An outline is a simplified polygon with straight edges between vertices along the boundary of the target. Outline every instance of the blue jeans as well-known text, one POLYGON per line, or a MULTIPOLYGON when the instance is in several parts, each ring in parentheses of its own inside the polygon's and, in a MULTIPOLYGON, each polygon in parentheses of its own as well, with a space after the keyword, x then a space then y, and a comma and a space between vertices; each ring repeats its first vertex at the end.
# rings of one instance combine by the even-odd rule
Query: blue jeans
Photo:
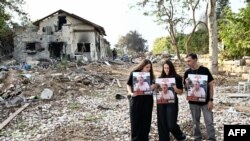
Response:
POLYGON ((178 101, 174 102, 176 103, 162 104, 158 104, 157 107, 157 122, 159 137, 159 141, 170 141, 170 132, 172 133, 175 138, 179 141, 180 141, 186 138, 185 133, 184 135, 180 128, 178 124, 177 125, 178 109, 178 101))
POLYGON ((205 105, 189 104, 191 112, 193 124, 193 129, 194 141, 202 141, 202 137, 200 129, 200 124, 201 110, 203 113, 204 118, 206 129, 207 129, 208 141, 216 141, 215 134, 215 130, 213 120, 213 112, 208 110, 207 104, 205 105))

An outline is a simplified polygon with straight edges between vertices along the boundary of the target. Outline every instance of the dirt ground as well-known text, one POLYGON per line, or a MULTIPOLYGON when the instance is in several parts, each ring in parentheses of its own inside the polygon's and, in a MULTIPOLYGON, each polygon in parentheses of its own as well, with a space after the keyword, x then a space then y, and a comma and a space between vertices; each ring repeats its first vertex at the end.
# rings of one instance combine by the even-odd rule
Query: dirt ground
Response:
MULTIPOLYGON (((64 101, 75 99, 84 95, 103 100, 102 104, 98 105, 99 110, 105 110, 106 107, 113 109, 126 106, 125 102, 122 104, 114 99, 114 94, 120 94, 126 97, 126 83, 129 73, 136 64, 125 63, 121 65, 113 63, 109 63, 113 66, 109 66, 102 63, 94 63, 80 67, 77 69, 73 67, 69 69, 67 75, 72 78, 70 82, 61 77, 52 78, 52 74, 58 72, 54 70, 42 70, 30 72, 32 73, 38 74, 36 78, 22 89, 24 96, 28 97, 36 95, 41 92, 42 89, 49 87, 54 90, 54 95, 52 100, 33 100, 30 106, 25 109, 25 113, 32 112, 49 103, 53 109, 57 109, 59 111, 63 111, 65 106, 71 107, 69 112, 90 112, 86 105, 81 105, 72 102, 70 105, 65 105, 64 101), (113 79, 118 79, 122 87, 119 87, 115 80, 113 79), (112 96, 108 95, 104 93, 112 93, 112 96), (85 78, 91 78, 87 82, 85 78), (91 85, 87 85, 84 83, 91 83, 91 85), (80 76, 79 74, 85 74, 80 76)), ((80 122, 58 126, 52 132, 48 132, 41 140, 48 141, 104 141, 113 140, 117 137, 116 133, 103 133, 104 129, 101 124, 95 124, 98 120, 98 113, 94 113, 92 115, 80 122)), ((234 85, 234 87, 241 78, 231 77, 224 75, 219 75, 214 77, 215 79, 215 85, 219 87, 234 85)), ((5 128, 9 132, 16 127, 18 123, 22 122, 22 118, 28 118, 21 116, 16 116, 16 118, 9 123, 5 128)), ((1 111, 2 112, 1 121, 7 118, 12 113, 18 109, 17 107, 11 107, 9 108, 2 108, 1 111)), ((187 122, 181 125, 184 131, 190 135, 191 135, 191 122, 187 122)), ((153 65, 156 77, 161 73, 161 66, 158 62, 153 65)), ((249 107, 237 106, 237 110, 246 112, 250 112, 249 107)), ((180 64, 175 64, 177 70, 180 75, 183 75, 183 69, 180 64)), ((226 109, 231 105, 222 104, 218 104, 216 108, 226 109)), ((23 128, 26 130, 35 130, 36 125, 23 128)), ((153 128, 152 138, 157 138, 157 133, 155 128, 153 128)), ((1 130, 0 137, 10 135, 5 131, 1 130)), ((118 134, 118 136, 121 134, 129 135, 129 125, 127 131, 118 134)), ((45 114, 42 119, 51 118, 51 117, 45 114)), ((22 130, 22 127, 18 127, 22 130)), ((202 127, 203 131, 204 127, 202 127)))

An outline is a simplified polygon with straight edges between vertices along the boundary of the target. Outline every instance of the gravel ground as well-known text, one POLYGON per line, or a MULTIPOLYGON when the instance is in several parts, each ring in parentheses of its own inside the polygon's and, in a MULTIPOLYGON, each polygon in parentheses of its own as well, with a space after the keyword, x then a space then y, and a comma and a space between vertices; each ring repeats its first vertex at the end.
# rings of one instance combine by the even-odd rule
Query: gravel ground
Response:
MULTIPOLYGON (((59 87, 59 84, 53 83, 54 86, 65 91, 56 93, 53 99, 49 100, 39 100, 29 101, 30 105, 20 113, 5 127, 0 132, 0 140, 3 141, 129 141, 130 133, 130 126, 128 105, 128 101, 125 97, 126 91, 125 85, 126 81, 123 74, 119 74, 120 70, 111 72, 115 75, 121 80, 122 89, 115 84, 112 86, 107 86, 103 89, 75 89, 71 83, 70 88, 67 83, 59 87), (116 99, 116 93, 125 96, 121 99, 116 99)), ((250 109, 249 111, 250 102, 249 97, 233 98, 228 97, 229 93, 236 90, 238 88, 221 86, 216 88, 214 100, 214 120, 216 131, 216 137, 218 141, 223 141, 223 128, 224 124, 250 124, 250 109)), ((179 96, 179 114, 178 121, 181 128, 188 136, 188 140, 192 140, 192 131, 190 111, 186 99, 185 94, 179 96)), ((156 105, 154 105, 152 126, 150 134, 151 141, 158 141, 158 136, 156 124, 156 105)), ((19 107, 13 107, 7 108, 2 106, 0 110, 1 113, 0 118, 2 121, 16 111, 19 107)), ((201 119, 201 129, 205 141, 206 135, 206 131, 204 126, 203 117, 201 119)), ((34 86, 33 91, 28 91, 31 93, 37 92, 34 86)), ((125 74, 128 72, 123 70, 125 74)))
MULTIPOLYGON (((130 131, 130 127, 128 109, 128 102, 126 98, 118 100, 115 99, 115 94, 118 93, 110 89, 110 92, 95 93, 94 95, 79 95, 65 99, 58 99, 49 101, 37 102, 32 103, 28 108, 11 121, 9 125, 4 128, 0 133, 0 140, 5 141, 40 141, 44 140, 51 141, 65 140, 74 141, 107 141, 111 140, 120 141, 129 141, 130 131)), ((227 94, 216 94, 214 104, 215 102, 214 116, 215 126, 217 134, 217 141, 223 140, 223 124, 247 124, 250 122, 249 111, 237 111, 235 107, 249 107, 250 105, 249 98, 227 98, 227 94)), ((191 141, 191 119, 187 102, 184 95, 181 96, 179 96, 179 124, 191 141)), ((154 106, 152 127, 150 137, 152 141, 157 141, 156 114, 156 107, 154 106)), ((201 120, 201 126, 202 132, 205 137, 205 131, 203 117, 201 120)))

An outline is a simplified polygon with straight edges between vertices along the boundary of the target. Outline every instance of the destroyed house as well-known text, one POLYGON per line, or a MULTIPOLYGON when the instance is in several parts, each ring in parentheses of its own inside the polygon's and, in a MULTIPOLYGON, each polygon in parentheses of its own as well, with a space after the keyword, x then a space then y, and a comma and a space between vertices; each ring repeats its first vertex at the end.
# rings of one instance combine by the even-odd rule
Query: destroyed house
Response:
POLYGON ((109 42, 103 37, 107 35, 103 27, 96 24, 73 14, 67 12, 63 10, 59 10, 41 19, 34 22, 32 26, 28 27, 15 27, 14 48, 14 58, 20 61, 26 61, 28 57, 34 60, 47 58, 57 58, 61 59, 66 56, 69 59, 86 59, 89 61, 93 61, 107 57, 107 49, 109 46, 109 42))

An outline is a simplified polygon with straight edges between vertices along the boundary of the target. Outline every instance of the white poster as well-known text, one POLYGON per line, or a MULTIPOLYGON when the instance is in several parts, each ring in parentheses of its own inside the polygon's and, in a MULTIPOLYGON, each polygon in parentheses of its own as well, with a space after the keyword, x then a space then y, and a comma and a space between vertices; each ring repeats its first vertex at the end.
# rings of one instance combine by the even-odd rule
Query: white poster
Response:
POLYGON ((208 76, 206 75, 189 74, 188 74, 188 89, 187 100, 191 101, 204 102, 206 101, 207 90, 208 76))
POLYGON ((150 81, 150 73, 148 72, 133 72, 133 92, 134 96, 141 95, 148 95, 152 94, 152 92, 150 86, 151 82, 150 81))
POLYGON ((161 104, 174 103, 175 101, 175 95, 173 87, 174 84, 175 86, 175 78, 157 78, 155 83, 160 85, 160 89, 156 96, 157 102, 157 104, 161 104))

